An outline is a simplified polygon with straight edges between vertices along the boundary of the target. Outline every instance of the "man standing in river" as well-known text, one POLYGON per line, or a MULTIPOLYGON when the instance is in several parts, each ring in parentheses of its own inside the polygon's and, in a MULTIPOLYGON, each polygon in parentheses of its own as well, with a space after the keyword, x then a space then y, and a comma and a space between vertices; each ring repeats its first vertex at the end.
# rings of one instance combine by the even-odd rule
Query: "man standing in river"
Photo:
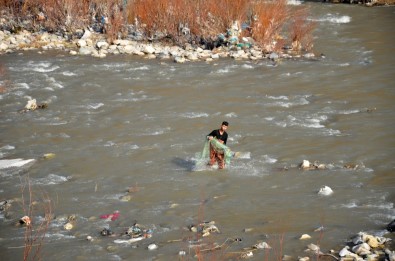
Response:
MULTIPOLYGON (((210 141, 215 138, 217 140, 222 144, 226 145, 228 135, 226 131, 229 125, 227 121, 223 121, 220 127, 220 129, 213 130, 210 134, 207 135, 207 139, 210 141)), ((219 169, 223 169, 225 166, 225 159, 224 161, 225 154, 224 156, 224 151, 216 151, 211 143, 210 144, 210 160, 208 164, 209 166, 213 166, 216 161, 217 161, 219 169)))

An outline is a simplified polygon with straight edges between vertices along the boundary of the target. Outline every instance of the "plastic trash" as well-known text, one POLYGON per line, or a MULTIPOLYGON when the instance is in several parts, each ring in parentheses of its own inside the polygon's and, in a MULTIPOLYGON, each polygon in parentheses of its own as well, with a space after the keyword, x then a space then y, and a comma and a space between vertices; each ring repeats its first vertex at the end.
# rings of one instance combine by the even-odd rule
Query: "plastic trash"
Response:
POLYGON ((100 217, 101 219, 105 219, 109 221, 112 220, 110 221, 114 221, 118 219, 120 215, 119 211, 115 211, 114 213, 110 214, 101 215, 100 217))

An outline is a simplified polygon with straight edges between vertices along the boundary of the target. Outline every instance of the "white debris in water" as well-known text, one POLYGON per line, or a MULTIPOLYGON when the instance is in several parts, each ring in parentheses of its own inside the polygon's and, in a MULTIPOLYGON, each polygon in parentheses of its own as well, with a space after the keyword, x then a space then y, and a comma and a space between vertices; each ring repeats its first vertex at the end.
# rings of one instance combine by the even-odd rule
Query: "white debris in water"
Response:
POLYGON ((148 244, 148 248, 147 246, 148 250, 154 250, 158 249, 158 245, 157 245, 153 243, 149 245, 148 244))
POLYGON ((328 196, 332 194, 333 194, 333 190, 328 186, 325 186, 321 187, 318 193, 320 195, 324 196, 328 196))

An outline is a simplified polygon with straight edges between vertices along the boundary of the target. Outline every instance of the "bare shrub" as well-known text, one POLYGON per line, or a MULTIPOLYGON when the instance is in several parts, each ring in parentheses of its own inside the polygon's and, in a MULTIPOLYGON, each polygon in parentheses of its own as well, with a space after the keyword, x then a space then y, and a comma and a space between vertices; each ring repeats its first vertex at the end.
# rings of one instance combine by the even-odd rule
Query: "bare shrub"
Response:
POLYGON ((258 45, 260 45, 264 50, 269 52, 273 51, 276 47, 276 39, 280 38, 280 34, 286 22, 289 17, 289 11, 286 0, 278 0, 274 1, 256 2, 252 4, 251 32, 252 36, 258 45))
POLYGON ((305 7, 294 11, 291 17, 291 22, 289 26, 289 37, 292 42, 292 46, 295 51, 300 51, 302 48, 306 50, 310 50, 313 46, 313 40, 312 33, 315 28, 316 24, 312 21, 308 20, 309 9, 305 7))
POLYGON ((25 222, 24 245, 23 260, 42 260, 41 252, 45 235, 50 223, 52 219, 52 203, 48 195, 43 191, 37 200, 32 188, 32 186, 29 177, 26 177, 23 181, 21 178, 21 184, 22 206, 24 214, 24 221, 28 220, 28 222, 25 222), (33 220, 33 216, 37 211, 41 211, 44 215, 43 219, 37 222, 33 220))

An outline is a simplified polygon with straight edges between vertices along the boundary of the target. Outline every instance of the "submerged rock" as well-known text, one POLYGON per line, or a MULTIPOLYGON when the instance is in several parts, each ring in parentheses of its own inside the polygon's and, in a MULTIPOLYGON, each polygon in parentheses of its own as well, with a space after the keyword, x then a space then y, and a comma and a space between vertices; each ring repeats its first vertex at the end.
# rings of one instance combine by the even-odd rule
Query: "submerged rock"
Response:
POLYGON ((394 232, 395 230, 395 219, 387 225, 387 230, 390 232, 394 232))

